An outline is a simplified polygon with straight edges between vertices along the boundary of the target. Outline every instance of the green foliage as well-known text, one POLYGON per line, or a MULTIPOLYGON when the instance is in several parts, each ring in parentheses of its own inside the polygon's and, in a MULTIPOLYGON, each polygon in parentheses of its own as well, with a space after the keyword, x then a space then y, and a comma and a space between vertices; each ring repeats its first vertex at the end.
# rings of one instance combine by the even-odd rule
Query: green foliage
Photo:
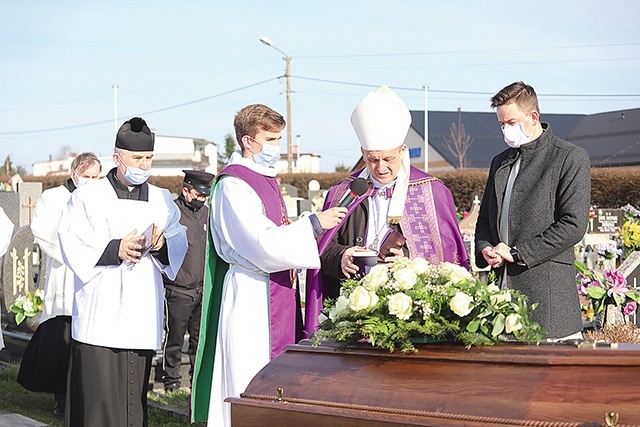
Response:
POLYGON ((385 348, 392 352, 398 348, 403 352, 415 352, 414 340, 426 338, 460 341, 467 345, 492 345, 500 341, 513 340, 539 343, 545 331, 530 318, 535 306, 528 306, 526 296, 515 290, 501 290, 494 284, 489 285, 475 278, 465 268, 449 263, 433 265, 422 259, 411 260, 402 258, 389 265, 381 264, 373 267, 368 274, 361 279, 346 279, 342 284, 340 295, 335 301, 326 301, 322 314, 322 322, 313 339, 315 345, 326 339, 334 340, 350 346, 364 339, 370 341, 372 345, 385 348))

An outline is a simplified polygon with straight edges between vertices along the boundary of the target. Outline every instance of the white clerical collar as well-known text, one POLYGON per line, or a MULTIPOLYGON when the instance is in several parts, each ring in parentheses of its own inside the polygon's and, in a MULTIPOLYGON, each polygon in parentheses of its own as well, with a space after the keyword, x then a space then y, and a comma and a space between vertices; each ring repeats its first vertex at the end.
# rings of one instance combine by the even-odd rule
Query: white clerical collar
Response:
POLYGON ((379 189, 384 188, 394 187, 396 183, 397 179, 397 178, 392 181, 392 182, 385 184, 383 184, 379 182, 370 175, 370 180, 375 188, 379 189))

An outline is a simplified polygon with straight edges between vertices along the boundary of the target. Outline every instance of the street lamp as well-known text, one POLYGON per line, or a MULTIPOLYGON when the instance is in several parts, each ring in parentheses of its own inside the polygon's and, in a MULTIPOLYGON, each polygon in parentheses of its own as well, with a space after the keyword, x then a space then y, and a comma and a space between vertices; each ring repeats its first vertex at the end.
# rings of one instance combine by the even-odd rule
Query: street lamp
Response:
POLYGON ((286 111, 287 119, 287 157, 288 173, 292 173, 292 162, 293 158, 292 153, 292 136, 291 101, 291 88, 290 79, 291 81, 290 65, 291 57, 275 46, 269 38, 263 37, 259 39, 261 43, 270 47, 271 47, 280 53, 284 55, 284 59, 286 62, 286 69, 285 73, 286 83, 286 105, 287 113, 286 111))

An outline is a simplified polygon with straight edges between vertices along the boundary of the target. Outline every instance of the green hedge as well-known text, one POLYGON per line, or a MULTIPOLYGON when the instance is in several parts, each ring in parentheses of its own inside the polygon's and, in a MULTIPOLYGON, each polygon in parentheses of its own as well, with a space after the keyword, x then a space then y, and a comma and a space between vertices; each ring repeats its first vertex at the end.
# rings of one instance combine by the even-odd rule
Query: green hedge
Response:
MULTIPOLYGON (((604 208, 618 208, 625 205, 630 204, 636 207, 640 205, 640 167, 620 167, 616 168, 591 168, 591 185, 592 189, 591 202, 593 206, 604 208)), ((436 172, 432 174, 441 179, 451 191, 459 211, 470 211, 473 195, 482 195, 488 174, 487 170, 464 170, 466 171, 436 172)), ((290 184, 298 188, 298 195, 303 198, 307 197, 308 182, 314 179, 320 183, 320 188, 327 189, 350 174, 350 172, 333 172, 335 173, 305 174, 279 174, 281 182, 290 184)), ((150 177, 149 182, 160 187, 169 189, 172 193, 176 194, 181 190, 182 176, 172 177, 150 177)), ((68 178, 64 177, 43 177, 25 176, 24 181, 41 181, 44 189, 60 185, 68 178)), ((0 180, 8 181, 8 177, 0 177, 0 180)))

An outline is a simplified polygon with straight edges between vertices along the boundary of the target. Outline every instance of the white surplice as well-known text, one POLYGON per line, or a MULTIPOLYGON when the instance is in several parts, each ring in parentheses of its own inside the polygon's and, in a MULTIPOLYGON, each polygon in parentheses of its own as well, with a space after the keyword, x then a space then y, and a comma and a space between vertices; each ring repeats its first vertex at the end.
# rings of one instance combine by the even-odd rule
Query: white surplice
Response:
MULTIPOLYGON (((12 222, 8 217, 2 208, 0 208, 0 257, 4 255, 7 250, 10 243, 13 232, 14 226, 12 222)), ((4 344, 1 329, 0 332, 0 350, 4 348, 4 344)))
POLYGON ((36 241, 43 252, 47 255, 46 272, 46 280, 44 292, 44 301, 41 322, 60 315, 71 316, 72 311, 74 288, 74 273, 63 263, 58 234, 58 228, 72 193, 63 185, 44 191, 37 203, 35 211, 30 227, 36 241))
MULTIPOLYGON (((215 426, 230 425, 230 404, 222 402, 226 397, 237 396, 244 391, 251 380, 270 360, 269 319, 269 273, 298 268, 319 268, 320 264, 317 246, 310 219, 304 218, 286 226, 277 225, 265 216, 263 205, 258 195, 244 180, 231 176, 223 176, 214 188, 210 212, 212 237, 219 256, 231 265, 224 281, 216 347, 208 421, 208 425, 215 426)), ((242 157, 237 151, 231 157, 229 164, 240 164, 266 176, 275 176, 275 169, 266 168, 242 157)))
POLYGON ((113 348, 158 350, 161 346, 163 323, 163 291, 162 272, 173 279, 180 267, 187 249, 186 228, 179 223, 180 214, 168 190, 149 185, 149 201, 120 200, 107 177, 78 189, 73 194, 59 231, 63 260, 76 274, 72 321, 72 337, 76 340, 88 344, 113 348), (125 261, 119 265, 96 266, 110 240, 123 238, 135 229, 139 235, 152 223, 164 230, 165 243, 168 247, 169 265, 164 267, 151 253, 144 256, 137 265, 125 261))

